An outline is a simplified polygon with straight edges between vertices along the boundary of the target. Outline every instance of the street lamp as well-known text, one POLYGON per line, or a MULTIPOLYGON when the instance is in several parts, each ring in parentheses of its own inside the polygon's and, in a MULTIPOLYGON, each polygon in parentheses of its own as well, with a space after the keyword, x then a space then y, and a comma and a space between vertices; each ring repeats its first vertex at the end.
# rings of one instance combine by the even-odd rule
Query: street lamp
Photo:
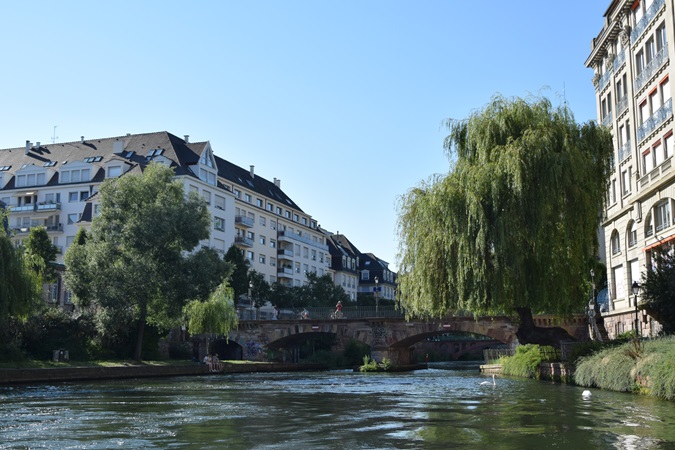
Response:
POLYGON ((639 325, 639 318, 638 305, 637 296, 640 290, 640 286, 638 282, 637 281, 633 281, 632 286, 632 292, 634 296, 635 318, 635 329, 636 337, 639 337, 641 333, 640 332, 638 327, 639 325))
POLYGON ((376 302, 376 317, 379 317, 379 291, 378 293, 379 288, 378 287, 379 279, 377 276, 374 278, 375 284, 375 289, 374 293, 376 302))
POLYGON ((250 314, 252 320, 254 318, 253 309, 252 293, 253 283, 251 280, 249 283, 248 296, 250 308, 250 314))

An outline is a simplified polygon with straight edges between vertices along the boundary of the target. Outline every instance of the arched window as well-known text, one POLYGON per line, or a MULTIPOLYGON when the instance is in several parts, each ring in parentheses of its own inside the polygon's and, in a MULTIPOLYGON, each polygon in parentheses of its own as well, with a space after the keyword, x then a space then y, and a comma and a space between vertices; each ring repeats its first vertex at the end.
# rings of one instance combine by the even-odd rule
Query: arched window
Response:
POLYGON ((629 223, 628 230, 628 248, 631 248, 637 245, 637 224, 634 220, 629 223))
POLYGON ((652 216, 651 211, 646 215, 645 220, 645 226, 644 230, 645 236, 646 237, 652 236, 654 231, 652 225, 652 216))
POLYGON ((655 229, 657 232, 662 230, 670 226, 671 222, 671 210, 670 199, 666 199, 656 204, 654 208, 655 218, 655 229))
POLYGON ((611 236, 611 247, 612 253, 613 255, 617 254, 621 252, 620 238, 619 234, 617 230, 614 230, 611 236))

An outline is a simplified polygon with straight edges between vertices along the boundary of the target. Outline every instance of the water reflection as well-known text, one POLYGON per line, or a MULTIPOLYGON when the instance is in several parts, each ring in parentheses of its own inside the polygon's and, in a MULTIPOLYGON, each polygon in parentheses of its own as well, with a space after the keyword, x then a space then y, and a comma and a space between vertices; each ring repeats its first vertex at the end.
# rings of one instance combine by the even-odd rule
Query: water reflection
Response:
POLYGON ((521 379, 497 378, 497 386, 479 386, 487 378, 479 374, 475 365, 446 365, 406 374, 361 374, 343 370, 337 372, 218 375, 204 377, 60 384, 52 386, 0 388, 0 432, 3 448, 202 448, 225 447, 234 449, 263 448, 472 448, 511 449, 534 448, 675 448, 675 403, 595 390, 591 401, 583 401, 580 388, 521 379))

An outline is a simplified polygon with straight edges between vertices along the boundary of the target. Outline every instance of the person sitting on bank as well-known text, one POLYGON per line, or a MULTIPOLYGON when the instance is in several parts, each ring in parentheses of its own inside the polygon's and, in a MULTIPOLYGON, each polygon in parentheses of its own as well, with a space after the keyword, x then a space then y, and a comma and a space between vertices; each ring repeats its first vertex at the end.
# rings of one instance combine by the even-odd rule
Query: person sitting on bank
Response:
POLYGON ((213 370, 213 365, 212 358, 210 354, 206 354, 208 355, 205 355, 203 362, 207 367, 207 368, 211 373, 213 370))
POLYGON ((223 367, 221 361, 220 361, 217 353, 216 352, 212 359, 213 372, 218 372, 222 371, 223 367))

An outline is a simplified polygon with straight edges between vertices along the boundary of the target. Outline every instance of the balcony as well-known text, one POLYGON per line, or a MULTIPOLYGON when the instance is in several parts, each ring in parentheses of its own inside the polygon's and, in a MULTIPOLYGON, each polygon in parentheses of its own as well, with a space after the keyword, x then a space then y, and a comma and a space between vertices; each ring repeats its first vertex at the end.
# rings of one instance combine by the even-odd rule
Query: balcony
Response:
POLYGON ((631 43, 634 44, 641 36, 646 29, 648 25, 656 15, 661 8, 665 4, 665 0, 655 0, 650 7, 649 7, 644 15, 635 26, 631 32, 631 43))
POLYGON ((10 208, 10 212, 14 214, 21 213, 31 213, 35 211, 36 209, 36 205, 34 204, 28 204, 30 205, 16 206, 11 206, 10 208))
POLYGON ((613 116, 611 111, 609 112, 608 112, 602 120, 601 124, 604 126, 609 127, 611 127, 612 123, 612 120, 613 116))
POLYGON ((622 162, 626 159, 631 156, 631 142, 632 141, 628 140, 619 148, 619 158, 620 162, 622 162))
POLYGON ((42 203, 38 203, 37 206, 36 210, 39 211, 56 211, 61 210, 61 203, 48 202, 44 202, 42 203))
POLYGON ((637 76, 634 82, 634 89, 636 93, 650 80, 653 75, 655 75, 662 66, 669 61, 668 50, 667 44, 658 51, 654 57, 637 76))
POLYGON ((611 69, 606 71, 600 78, 597 87, 596 91, 601 92, 606 87, 613 75, 613 68, 611 69))
POLYGON ((657 111, 638 127, 637 134, 639 143, 643 140, 660 125, 672 116, 672 98, 666 101, 657 111))
POLYGON ((619 117, 628 107, 628 97, 629 96, 625 95, 616 103, 616 109, 617 117, 619 117))
POLYGON ((625 50, 619 53, 616 57, 613 62, 613 67, 615 72, 619 72, 617 71, 622 67, 626 60, 626 54, 625 50))
POLYGON ((277 270, 277 276, 281 278, 292 278, 293 276, 293 269, 290 267, 278 267, 277 270))
POLYGON ((289 260, 293 258, 294 254, 293 250, 287 249, 283 249, 279 248, 277 252, 277 258, 280 260, 285 260, 285 259, 289 260))
POLYGON ((61 223, 57 223, 59 224, 50 224, 46 225, 46 228, 47 232, 62 232, 63 230, 63 224, 61 223))
POLYGON ((244 216, 238 215, 240 216, 235 216, 235 224, 238 225, 248 228, 250 228, 254 226, 254 220, 251 218, 244 216))
POLYGON ((242 236, 236 236, 234 241, 235 245, 239 245, 245 247, 252 247, 253 245, 253 240, 249 238, 242 236))
POLYGON ((282 241, 294 243, 295 242, 299 242, 307 244, 316 247, 325 251, 328 251, 328 246, 314 241, 308 238, 292 233, 288 233, 284 231, 280 231, 278 234, 278 241, 282 242, 282 241))

